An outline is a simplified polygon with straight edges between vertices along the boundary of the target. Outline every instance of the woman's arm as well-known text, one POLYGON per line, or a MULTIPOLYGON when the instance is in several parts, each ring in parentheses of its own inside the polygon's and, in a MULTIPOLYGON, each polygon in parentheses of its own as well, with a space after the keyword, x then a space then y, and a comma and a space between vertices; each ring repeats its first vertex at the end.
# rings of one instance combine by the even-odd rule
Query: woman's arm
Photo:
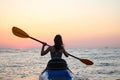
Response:
POLYGON ((67 51, 64 49, 63 48, 63 52, 66 57, 68 57, 69 56, 67 51))
POLYGON ((44 49, 46 45, 47 44, 43 44, 41 51, 41 56, 43 56, 47 54, 50 50, 50 47, 48 47, 45 51, 44 49))

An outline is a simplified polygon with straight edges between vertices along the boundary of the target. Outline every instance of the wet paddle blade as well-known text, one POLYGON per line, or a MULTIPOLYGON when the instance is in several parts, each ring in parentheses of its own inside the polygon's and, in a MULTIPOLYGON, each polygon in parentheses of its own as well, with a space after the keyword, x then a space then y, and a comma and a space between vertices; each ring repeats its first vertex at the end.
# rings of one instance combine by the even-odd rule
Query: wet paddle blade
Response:
POLYGON ((27 33, 20 29, 14 26, 12 29, 13 34, 19 37, 25 38, 29 38, 30 37, 27 33))
POLYGON ((80 59, 80 61, 87 65, 92 65, 95 64, 91 61, 87 59, 80 59))

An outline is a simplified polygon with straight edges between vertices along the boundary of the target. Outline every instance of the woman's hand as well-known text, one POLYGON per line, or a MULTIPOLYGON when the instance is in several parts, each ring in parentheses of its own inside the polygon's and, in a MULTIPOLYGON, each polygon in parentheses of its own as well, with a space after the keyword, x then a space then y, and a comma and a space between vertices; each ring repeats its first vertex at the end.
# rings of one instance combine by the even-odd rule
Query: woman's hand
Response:
POLYGON ((46 46, 47 44, 48 43, 43 43, 43 46, 46 46))

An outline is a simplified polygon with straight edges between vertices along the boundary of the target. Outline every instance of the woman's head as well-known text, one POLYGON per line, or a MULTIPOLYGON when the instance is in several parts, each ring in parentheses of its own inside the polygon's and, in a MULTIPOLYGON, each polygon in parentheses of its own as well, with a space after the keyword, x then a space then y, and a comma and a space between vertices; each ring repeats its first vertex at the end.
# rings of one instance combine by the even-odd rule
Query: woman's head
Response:
POLYGON ((64 47, 63 46, 62 36, 58 34, 58 35, 55 36, 54 41, 55 47, 56 49, 60 49, 64 47))

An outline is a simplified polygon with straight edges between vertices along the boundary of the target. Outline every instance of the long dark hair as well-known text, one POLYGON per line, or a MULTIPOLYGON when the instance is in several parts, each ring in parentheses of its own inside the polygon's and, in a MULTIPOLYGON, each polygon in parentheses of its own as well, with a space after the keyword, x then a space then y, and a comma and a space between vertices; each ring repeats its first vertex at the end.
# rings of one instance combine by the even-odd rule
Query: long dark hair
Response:
POLYGON ((56 50, 58 50, 63 49, 63 45, 62 36, 58 34, 58 35, 55 36, 54 41, 54 46, 56 50))

